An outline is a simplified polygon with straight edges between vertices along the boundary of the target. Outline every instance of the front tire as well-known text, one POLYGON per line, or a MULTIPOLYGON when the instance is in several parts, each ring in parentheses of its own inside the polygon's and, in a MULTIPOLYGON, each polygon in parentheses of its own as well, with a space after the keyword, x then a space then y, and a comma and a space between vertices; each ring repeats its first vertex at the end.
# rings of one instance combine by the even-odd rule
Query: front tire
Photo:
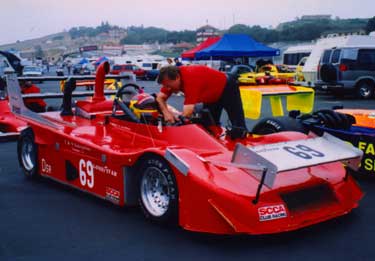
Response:
POLYGON ((37 173, 38 168, 37 161, 38 163, 37 154, 37 146, 35 142, 35 137, 33 132, 31 128, 27 128, 21 132, 18 142, 17 147, 17 151, 19 163, 23 170, 24 174, 27 178, 34 179, 38 176, 38 171, 37 173))
POLYGON ((176 180, 173 172, 165 160, 156 156, 151 156, 146 159, 140 168, 139 191, 139 202, 145 217, 159 224, 177 224, 178 220, 178 189, 176 180))

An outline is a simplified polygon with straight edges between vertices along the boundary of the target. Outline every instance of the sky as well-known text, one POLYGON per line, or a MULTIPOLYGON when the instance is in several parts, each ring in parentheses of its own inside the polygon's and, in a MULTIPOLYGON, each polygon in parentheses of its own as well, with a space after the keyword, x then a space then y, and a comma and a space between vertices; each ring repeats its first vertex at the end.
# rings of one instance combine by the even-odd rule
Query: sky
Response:
POLYGON ((342 18, 369 18, 375 16, 374 7, 374 0, 259 0, 255 1, 249 0, 187 0, 183 1, 175 0, 89 0, 2 0, 0 19, 0 45, 39 37, 64 31, 77 26, 89 26, 96 27, 103 21, 107 21, 111 24, 126 27, 132 25, 154 26, 170 30, 195 30, 202 25, 209 24, 220 29, 227 29, 234 24, 259 25, 263 27, 276 27, 279 23, 293 20, 303 15, 326 14, 342 18))

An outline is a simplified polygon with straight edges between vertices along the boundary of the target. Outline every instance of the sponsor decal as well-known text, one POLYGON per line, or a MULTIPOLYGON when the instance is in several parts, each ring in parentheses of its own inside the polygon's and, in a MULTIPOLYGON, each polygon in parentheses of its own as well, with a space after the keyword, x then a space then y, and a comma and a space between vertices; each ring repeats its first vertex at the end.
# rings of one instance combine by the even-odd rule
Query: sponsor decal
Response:
POLYGON ((359 141, 358 144, 358 148, 364 152, 364 153, 361 164, 361 169, 368 172, 373 174, 375 170, 375 148, 374 144, 375 140, 372 140, 367 142, 365 141, 359 141))
POLYGON ((90 149, 92 148, 87 147, 71 141, 69 140, 64 140, 64 144, 67 146, 71 147, 72 151, 83 153, 85 153, 92 150, 90 149))
POLYGON ((117 171, 111 169, 106 166, 102 166, 96 165, 94 164, 93 168, 95 168, 93 169, 104 174, 114 176, 112 177, 117 177, 118 173, 117 171))
POLYGON ((287 213, 285 208, 284 205, 280 204, 280 205, 267 206, 259 208, 258 207, 259 221, 268 221, 287 217, 287 213))
POLYGON ((93 188, 94 186, 95 175, 97 175, 97 172, 107 175, 110 175, 114 177, 117 177, 117 171, 111 169, 106 166, 102 166, 94 164, 91 160, 80 159, 79 164, 79 171, 80 181, 82 186, 86 186, 86 184, 89 188, 93 188))
POLYGON ((120 192, 117 190, 110 187, 106 187, 106 199, 114 203, 118 204, 120 200, 120 192))
POLYGON ((47 174, 51 174, 52 172, 52 166, 49 164, 47 162, 44 158, 42 158, 41 163, 41 169, 42 173, 47 174))

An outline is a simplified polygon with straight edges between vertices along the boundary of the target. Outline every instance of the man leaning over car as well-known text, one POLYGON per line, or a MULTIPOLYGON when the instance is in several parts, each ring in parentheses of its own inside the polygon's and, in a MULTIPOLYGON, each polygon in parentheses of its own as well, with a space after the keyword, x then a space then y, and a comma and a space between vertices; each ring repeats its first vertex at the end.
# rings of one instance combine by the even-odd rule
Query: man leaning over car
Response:
POLYGON ((221 72, 205 66, 168 66, 161 68, 158 79, 158 83, 163 85, 157 95, 157 101, 164 116, 165 121, 173 123, 177 120, 176 116, 167 108, 167 101, 172 93, 184 92, 185 97, 182 115, 189 118, 193 113, 195 104, 202 103, 209 109, 214 119, 216 124, 220 125, 220 117, 223 109, 225 109, 232 125, 232 129, 231 138, 242 138, 246 137, 247 132, 239 89, 235 78, 229 76, 221 72))

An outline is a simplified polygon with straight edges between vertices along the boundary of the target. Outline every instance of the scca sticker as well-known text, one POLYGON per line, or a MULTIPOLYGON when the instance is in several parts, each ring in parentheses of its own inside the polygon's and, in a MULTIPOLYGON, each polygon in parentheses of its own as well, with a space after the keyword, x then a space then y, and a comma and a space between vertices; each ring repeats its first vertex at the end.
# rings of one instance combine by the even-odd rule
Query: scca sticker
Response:
POLYGON ((259 219, 261 221, 268 221, 287 217, 286 209, 285 209, 284 205, 280 204, 281 205, 268 206, 262 207, 258 209, 259 219))

